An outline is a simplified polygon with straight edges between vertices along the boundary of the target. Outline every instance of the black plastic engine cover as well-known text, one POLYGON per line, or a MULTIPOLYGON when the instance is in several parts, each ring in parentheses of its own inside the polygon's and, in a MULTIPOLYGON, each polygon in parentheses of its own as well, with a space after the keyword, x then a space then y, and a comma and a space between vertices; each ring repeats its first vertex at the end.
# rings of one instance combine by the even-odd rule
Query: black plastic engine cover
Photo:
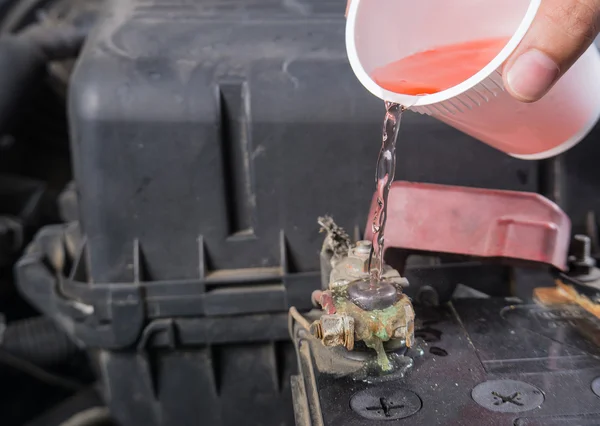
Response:
MULTIPOLYGON (((373 178, 384 112, 383 103, 362 88, 347 62, 344 44, 344 0, 166 1, 115 1, 88 42, 73 75, 70 96, 70 117, 73 133, 74 162, 83 228, 88 240, 91 274, 95 282, 133 282, 133 246, 136 241, 144 258, 146 280, 197 278, 202 271, 281 266, 280 239, 283 232, 292 268, 298 272, 318 271, 318 252, 321 240, 317 233, 316 217, 329 212, 346 230, 363 229, 369 202, 374 189, 373 178), (199 257, 199 237, 205 253, 199 257)), ((412 113, 406 115, 401 131, 397 179, 533 191, 537 189, 536 163, 514 160, 430 118, 412 113)))

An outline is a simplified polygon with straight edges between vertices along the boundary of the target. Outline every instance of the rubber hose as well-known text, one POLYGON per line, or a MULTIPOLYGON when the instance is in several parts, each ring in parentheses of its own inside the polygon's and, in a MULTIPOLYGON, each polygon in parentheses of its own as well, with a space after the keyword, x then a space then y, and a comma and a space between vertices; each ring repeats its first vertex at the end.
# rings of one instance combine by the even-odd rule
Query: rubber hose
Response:
POLYGON ((33 25, 17 35, 5 35, 0 38, 0 135, 9 133, 17 120, 21 109, 32 102, 33 96, 44 80, 47 65, 49 61, 76 57, 85 39, 85 34, 81 31, 68 26, 56 27, 41 25, 33 25))
POLYGON ((21 37, 13 35, 0 37, 0 135, 9 132, 15 119, 19 117, 19 111, 26 105, 30 103, 33 95, 44 77, 46 60, 41 50, 33 43, 21 37))
POLYGON ((39 366, 46 366, 57 365, 69 359, 78 351, 78 347, 71 341, 67 334, 62 331, 51 319, 44 317, 35 317, 33 318, 13 322, 8 325, 4 333, 2 344, 0 345, 2 349, 14 356, 39 366))
POLYGON ((77 56, 85 40, 87 33, 87 29, 82 29, 67 25, 59 25, 53 26, 40 24, 30 26, 18 35, 19 38, 26 40, 36 46, 44 56, 47 61, 53 61, 73 58, 77 56))
POLYGON ((61 423, 61 426, 115 426, 110 416, 110 413, 108 409, 103 407, 94 407, 81 412, 77 414, 65 422, 61 423))

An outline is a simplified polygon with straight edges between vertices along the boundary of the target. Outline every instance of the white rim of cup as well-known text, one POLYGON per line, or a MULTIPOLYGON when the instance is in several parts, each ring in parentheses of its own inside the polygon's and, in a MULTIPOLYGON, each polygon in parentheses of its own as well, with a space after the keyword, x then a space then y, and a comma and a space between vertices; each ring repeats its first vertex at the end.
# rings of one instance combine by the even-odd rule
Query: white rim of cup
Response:
POLYGON ((389 91, 379 86, 362 67, 357 53, 355 41, 355 32, 356 16, 361 0, 352 0, 348 14, 345 33, 347 53, 351 67, 359 80, 372 94, 383 100, 398 103, 407 107, 431 105, 448 100, 469 90, 486 79, 504 63, 523 39, 535 17, 542 0, 531 0, 527 12, 513 35, 507 44, 491 62, 475 75, 457 85, 443 91, 433 94, 421 96, 404 95, 389 91))

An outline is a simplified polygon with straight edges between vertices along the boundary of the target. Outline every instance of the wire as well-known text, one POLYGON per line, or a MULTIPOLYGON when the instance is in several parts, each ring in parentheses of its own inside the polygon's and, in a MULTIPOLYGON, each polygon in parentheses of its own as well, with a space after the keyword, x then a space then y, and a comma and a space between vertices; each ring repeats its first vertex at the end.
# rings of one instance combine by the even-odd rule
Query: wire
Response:
POLYGON ((48 61, 55 61, 76 58, 78 55, 87 35, 87 29, 80 29, 67 24, 58 25, 38 24, 33 24, 19 33, 20 37, 30 42, 40 50, 48 61))
POLYGON ((28 24, 32 18, 36 10, 42 7, 47 2, 44 0, 21 0, 16 2, 6 14, 5 14, 0 23, 0 33, 4 34, 7 33, 14 33, 18 31, 28 24))
POLYGON ((29 362, 15 356, 0 348, 0 363, 20 371, 40 381, 50 385, 73 391, 77 391, 83 388, 82 384, 74 380, 51 373, 29 362))
POLYGON ((76 414, 66 421, 60 424, 60 426, 103 426, 112 425, 113 423, 111 419, 109 410, 105 407, 95 407, 82 411, 76 414))
POLYGON ((289 310, 289 314, 305 329, 310 332, 310 323, 299 313, 295 307, 291 307, 289 310))

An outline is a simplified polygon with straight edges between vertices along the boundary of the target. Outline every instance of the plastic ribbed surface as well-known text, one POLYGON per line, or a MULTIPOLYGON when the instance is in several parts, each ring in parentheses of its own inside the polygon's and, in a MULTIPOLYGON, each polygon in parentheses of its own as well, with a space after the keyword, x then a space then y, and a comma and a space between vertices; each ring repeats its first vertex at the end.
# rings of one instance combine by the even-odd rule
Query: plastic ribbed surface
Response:
POLYGON ((454 115, 463 113, 467 110, 471 110, 480 106, 484 103, 488 102, 496 97, 505 90, 500 70, 497 70, 489 76, 489 77, 462 94, 450 99, 436 104, 416 107, 412 107, 411 110, 422 114, 431 115, 454 115))

